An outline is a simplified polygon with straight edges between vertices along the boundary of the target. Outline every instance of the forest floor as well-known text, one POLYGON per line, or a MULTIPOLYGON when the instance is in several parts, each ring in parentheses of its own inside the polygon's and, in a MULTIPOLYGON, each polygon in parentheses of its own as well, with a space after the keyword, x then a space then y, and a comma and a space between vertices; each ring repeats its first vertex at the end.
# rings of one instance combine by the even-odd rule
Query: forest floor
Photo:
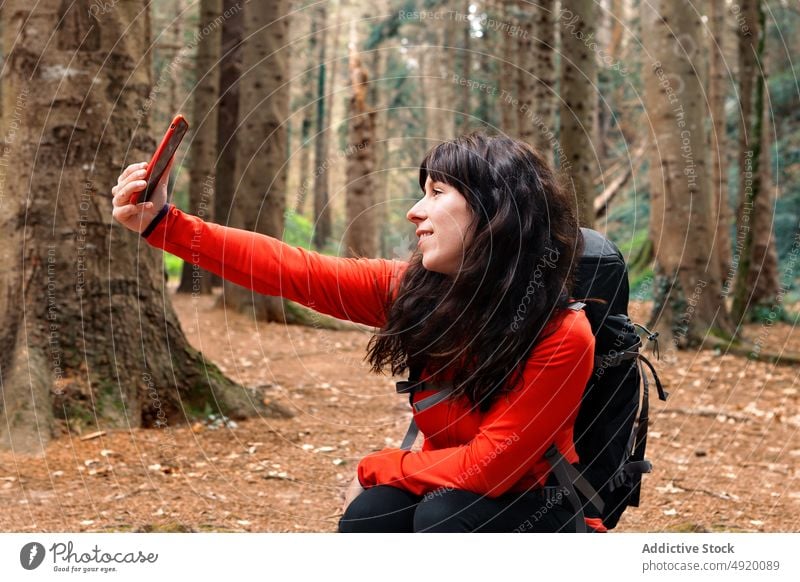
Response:
MULTIPOLYGON (((399 446, 410 416, 407 399, 395 393, 394 378, 370 375, 362 360, 370 334, 364 330, 342 331, 251 322, 244 316, 212 308, 214 298, 174 297, 173 303, 189 340, 236 381, 262 389, 265 397, 288 406, 296 415, 290 419, 259 418, 232 424, 220 419, 158 429, 110 430, 98 438, 81 441, 81 435, 67 434, 50 442, 44 456, 29 457, 0 452, 0 531, 175 531, 336 532, 345 487, 352 481, 358 460, 370 451, 399 446)), ((797 478, 800 461, 798 369, 787 365, 777 366, 705 350, 678 354, 674 364, 655 363, 670 397, 666 403, 653 399, 647 452, 656 469, 645 477, 640 508, 629 508, 615 531, 632 532, 786 532, 799 530, 800 484, 797 478)), ((800 337, 788 323, 748 327, 748 335, 773 349, 800 352, 800 337)), ((632 304, 634 321, 645 321, 647 304, 632 304)))

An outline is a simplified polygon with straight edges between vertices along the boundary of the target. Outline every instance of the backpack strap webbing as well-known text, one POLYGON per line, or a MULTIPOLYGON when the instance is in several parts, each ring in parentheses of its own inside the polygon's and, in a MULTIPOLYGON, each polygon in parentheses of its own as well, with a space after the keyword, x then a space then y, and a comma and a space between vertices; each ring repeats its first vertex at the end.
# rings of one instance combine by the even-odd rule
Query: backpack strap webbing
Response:
MULTIPOLYGON (((407 393, 409 396, 409 404, 413 407, 416 412, 420 412, 444 400, 450 396, 453 391, 452 383, 448 381, 439 382, 434 385, 420 380, 421 374, 421 367, 411 364, 409 372, 409 379, 405 381, 400 381, 396 383, 396 391, 399 393, 407 393), (433 388, 438 388, 436 392, 415 403, 413 401, 413 397, 416 392, 433 388)), ((419 431, 418 427, 412 415, 408 428, 401 444, 400 448, 406 450, 410 450, 417 438, 419 431)))
POLYGON ((586 525, 583 505, 578 497, 576 489, 581 492, 588 502, 602 514, 605 504, 587 479, 559 452, 557 448, 553 443, 544 455, 551 467, 559 486, 567 491, 566 496, 573 508, 576 520, 575 526, 577 533, 584 533, 588 531, 586 525))

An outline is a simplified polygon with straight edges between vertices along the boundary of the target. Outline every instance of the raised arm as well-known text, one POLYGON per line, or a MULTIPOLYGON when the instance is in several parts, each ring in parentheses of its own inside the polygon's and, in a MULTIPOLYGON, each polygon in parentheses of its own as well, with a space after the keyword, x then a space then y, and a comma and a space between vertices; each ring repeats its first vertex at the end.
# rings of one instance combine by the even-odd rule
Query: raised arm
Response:
POLYGON ((394 260, 333 257, 289 245, 273 237, 244 230, 208 223, 169 204, 152 229, 141 234, 148 243, 235 283, 262 294, 284 297, 331 316, 377 327, 383 325, 385 318, 385 308, 408 263, 394 260))

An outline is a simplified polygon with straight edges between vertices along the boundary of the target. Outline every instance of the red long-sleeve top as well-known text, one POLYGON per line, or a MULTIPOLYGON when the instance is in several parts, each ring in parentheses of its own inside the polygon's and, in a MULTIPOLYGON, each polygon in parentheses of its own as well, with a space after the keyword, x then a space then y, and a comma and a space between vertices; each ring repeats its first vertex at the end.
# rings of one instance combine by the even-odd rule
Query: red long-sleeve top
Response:
MULTIPOLYGON (((563 310, 548 323, 555 331, 535 347, 525 364, 520 384, 498 398, 487 412, 471 411, 466 398, 449 398, 413 415, 424 438, 421 450, 415 452, 390 447, 363 457, 357 468, 358 479, 364 488, 386 483, 419 495, 441 488, 463 489, 492 497, 544 484, 550 468, 543 455, 552 442, 570 462, 578 461, 573 442, 573 427, 583 391, 594 367, 594 337, 584 311, 563 310)), ((292 246, 268 236, 206 222, 171 205, 165 217, 146 238, 147 242, 231 281, 265 295, 284 297, 331 316, 381 328, 385 320, 385 305, 393 297, 408 263, 394 260, 332 257, 292 246)), ((415 394, 414 403, 433 393, 430 389, 415 394)))

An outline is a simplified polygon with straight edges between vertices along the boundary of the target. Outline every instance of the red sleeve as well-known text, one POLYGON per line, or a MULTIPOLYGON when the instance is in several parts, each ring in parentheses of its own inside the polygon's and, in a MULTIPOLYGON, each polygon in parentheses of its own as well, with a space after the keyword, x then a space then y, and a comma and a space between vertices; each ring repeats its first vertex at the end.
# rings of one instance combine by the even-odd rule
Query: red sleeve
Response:
MULTIPOLYGON (((493 497, 499 496, 510 490, 543 456, 547 448, 566 430, 571 434, 581 397, 594 366, 594 340, 588 320, 583 312, 572 313, 554 334, 544 340, 534 349, 523 372, 522 386, 500 397, 483 418, 477 434, 468 444, 456 447, 417 452, 388 448, 365 456, 358 465, 358 478, 364 488, 387 483, 420 496, 441 487, 462 489, 493 497)), ((563 452, 570 458, 576 458, 573 450, 563 452)))
POLYGON ((337 258, 291 246, 270 236, 205 222, 170 205, 167 215, 146 238, 148 243, 237 284, 265 295, 284 297, 334 317, 377 327, 382 326, 385 320, 385 306, 408 263, 399 261, 367 258, 337 258))

